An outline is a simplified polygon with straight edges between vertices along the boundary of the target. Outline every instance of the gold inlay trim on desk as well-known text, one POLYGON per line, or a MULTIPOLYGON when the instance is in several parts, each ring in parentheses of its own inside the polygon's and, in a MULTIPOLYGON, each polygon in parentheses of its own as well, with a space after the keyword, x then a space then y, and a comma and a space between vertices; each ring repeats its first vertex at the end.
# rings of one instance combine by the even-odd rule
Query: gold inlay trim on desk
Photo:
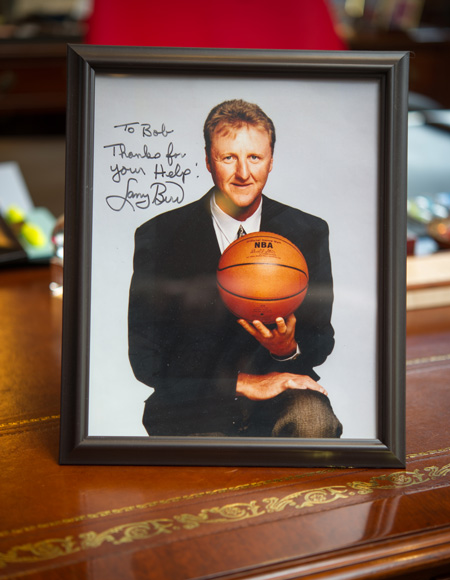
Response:
POLYGON ((60 419, 60 415, 49 415, 51 416, 38 417, 27 419, 12 421, 0 424, 0 430, 20 427, 33 425, 36 424, 40 424, 58 420, 60 419))
MULTIPOLYGON (((339 470, 336 468, 328 468, 279 478, 242 484, 235 486, 204 491, 135 505, 120 507, 89 514, 84 514, 51 522, 47 522, 16 529, 0 531, 0 539, 6 537, 48 528, 75 523, 79 523, 84 521, 120 515, 126 513, 139 510, 143 510, 164 505, 178 503, 181 501, 186 501, 198 499, 209 496, 246 490, 276 483, 285 483, 327 473, 332 473, 339 470)), ((408 454, 405 459, 424 458, 435 455, 450 452, 450 447, 430 451, 408 454)))
MULTIPOLYGON (((257 501, 232 503, 224 506, 203 509, 197 514, 182 513, 169 518, 159 518, 127 523, 109 528, 102 532, 91 531, 74 536, 47 539, 37 542, 14 546, 4 553, 0 553, 0 568, 4 568, 9 564, 20 564, 44 562, 86 550, 97 548, 106 543, 117 545, 148 539, 163 534, 173 534, 181 530, 186 531, 196 529, 205 524, 218 524, 242 521, 290 509, 312 508, 338 502, 356 495, 372 494, 379 490, 390 490, 402 487, 406 488, 447 476, 450 472, 450 463, 441 468, 434 466, 408 471, 401 471, 372 477, 368 482, 356 481, 343 485, 325 486, 297 492, 281 497, 270 497, 257 501)), ((0 538, 96 519, 116 516, 129 512, 236 491, 260 487, 274 483, 292 481, 323 473, 333 473, 333 468, 282 478, 239 485, 239 486, 208 491, 94 513, 80 515, 58 521, 28 526, 20 529, 5 531, 0 531, 0 538)), ((59 420, 60 415, 51 415, 0 424, 0 429, 4 429, 48 423, 59 420)), ((406 366, 449 361, 450 354, 446 354, 407 360, 406 366)), ((407 459, 425 458, 450 451, 450 447, 430 451, 408 454, 407 459)))
POLYGON ((121 507, 89 514, 85 514, 52 522, 45 523, 12 530, 0 531, 0 538, 48 528, 91 520, 120 515, 126 513, 133 511, 150 509, 155 507, 178 503, 181 501, 186 501, 204 498, 210 496, 233 492, 243 491, 277 483, 285 483, 327 473, 333 473, 338 469, 328 468, 284 477, 242 484, 235 486, 210 490, 148 502, 131 506, 125 506, 121 507))
POLYGON ((450 452, 450 447, 445 447, 447 448, 442 448, 434 450, 427 451, 425 452, 411 453, 406 456, 407 459, 415 459, 421 457, 428 457, 434 455, 450 452))
POLYGON ((450 353, 448 354, 436 355, 425 357, 413 359, 406 359, 406 367, 411 366, 430 363, 450 361, 450 353))
POLYGON ((445 477, 450 473, 450 464, 440 467, 432 466, 410 471, 402 471, 387 473, 372 477, 367 481, 353 481, 343 485, 334 485, 317 487, 288 494, 282 497, 273 496, 246 502, 237 502, 200 510, 197 514, 181 513, 169 517, 148 519, 143 521, 129 522, 111 527, 101 532, 90 531, 62 538, 52 538, 15 546, 0 555, 0 569, 12 564, 35 564, 98 548, 105 544, 111 544, 117 546, 150 539, 160 535, 176 534, 181 531, 188 532, 199 528, 204 525, 218 525, 244 521, 275 513, 279 513, 287 509, 300 510, 351 499, 352 496, 373 494, 379 490, 407 488, 445 477))
MULTIPOLYGON (((134 511, 144 510, 166 505, 176 503, 204 498, 210 496, 233 492, 243 491, 278 483, 286 483, 314 476, 338 471, 338 469, 330 468, 283 477, 242 484, 235 486, 210 490, 143 503, 129 506, 125 506, 88 514, 84 514, 51 522, 47 522, 16 529, 0 531, 0 539, 6 537, 64 525, 79 523, 88 520, 92 520, 116 516, 134 511)), ((424 458, 435 455, 450 452, 450 447, 440 449, 406 455, 407 459, 424 458)))

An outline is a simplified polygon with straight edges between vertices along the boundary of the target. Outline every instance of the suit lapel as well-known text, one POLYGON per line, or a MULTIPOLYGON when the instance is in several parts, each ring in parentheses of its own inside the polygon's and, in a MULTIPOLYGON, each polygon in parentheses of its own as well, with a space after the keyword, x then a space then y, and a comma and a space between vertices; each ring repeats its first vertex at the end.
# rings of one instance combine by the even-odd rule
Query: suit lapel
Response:
POLYGON ((261 220, 261 224, 260 231, 267 231, 281 235, 283 235, 283 220, 281 219, 282 211, 280 211, 281 206, 275 202, 271 199, 263 195, 263 200, 261 220))
POLYGON ((192 220, 189 226, 191 241, 191 246, 194 250, 194 254, 203 262, 203 269, 206 271, 215 271, 221 254, 215 233, 210 210, 210 200, 211 190, 193 205, 195 206, 192 216, 192 220))

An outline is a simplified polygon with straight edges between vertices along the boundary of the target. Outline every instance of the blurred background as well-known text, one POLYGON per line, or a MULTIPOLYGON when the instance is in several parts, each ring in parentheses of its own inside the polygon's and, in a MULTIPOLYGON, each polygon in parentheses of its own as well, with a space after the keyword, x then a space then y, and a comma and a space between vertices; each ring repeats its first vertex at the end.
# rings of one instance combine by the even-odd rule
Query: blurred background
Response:
MULTIPOLYGON (((428 283, 438 277, 442 295, 443 280, 449 283, 448 297, 443 299, 450 304, 450 262, 447 257, 450 240, 449 210, 450 206, 450 2, 446 0, 287 0, 229 0, 225 5, 209 0, 192 1, 174 0, 168 4, 151 0, 53 0, 0 0, 0 162, 15 162, 20 169, 34 205, 46 207, 55 217, 63 214, 64 198, 66 76, 66 43, 166 46, 186 46, 326 50, 411 51, 410 75, 408 169, 408 246, 411 257, 428 258, 408 263, 410 288, 428 283)), ((0 180, 0 210, 3 185, 0 180)))

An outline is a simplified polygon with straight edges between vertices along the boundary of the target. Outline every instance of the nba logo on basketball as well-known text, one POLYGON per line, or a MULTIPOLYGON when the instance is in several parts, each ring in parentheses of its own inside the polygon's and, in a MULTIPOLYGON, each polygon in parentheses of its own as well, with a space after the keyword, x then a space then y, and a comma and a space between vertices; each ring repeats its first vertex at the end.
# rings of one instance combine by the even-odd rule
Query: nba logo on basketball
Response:
POLYGON ((265 241, 260 241, 262 242, 255 242, 254 245, 255 248, 273 248, 273 246, 271 242, 266 243, 265 241))

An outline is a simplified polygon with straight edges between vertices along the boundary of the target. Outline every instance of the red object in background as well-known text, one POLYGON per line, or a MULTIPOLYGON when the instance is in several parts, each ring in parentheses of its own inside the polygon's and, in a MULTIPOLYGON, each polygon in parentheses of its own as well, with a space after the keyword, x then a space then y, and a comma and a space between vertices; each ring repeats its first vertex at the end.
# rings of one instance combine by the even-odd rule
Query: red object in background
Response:
POLYGON ((190 2, 183 0, 173 0, 168 2, 149 0, 131 0, 125 3, 121 0, 95 0, 93 12, 89 21, 86 43, 107 45, 226 48, 344 50, 346 46, 335 31, 331 13, 325 0, 228 0, 224 3, 211 0, 197 0, 190 2))

